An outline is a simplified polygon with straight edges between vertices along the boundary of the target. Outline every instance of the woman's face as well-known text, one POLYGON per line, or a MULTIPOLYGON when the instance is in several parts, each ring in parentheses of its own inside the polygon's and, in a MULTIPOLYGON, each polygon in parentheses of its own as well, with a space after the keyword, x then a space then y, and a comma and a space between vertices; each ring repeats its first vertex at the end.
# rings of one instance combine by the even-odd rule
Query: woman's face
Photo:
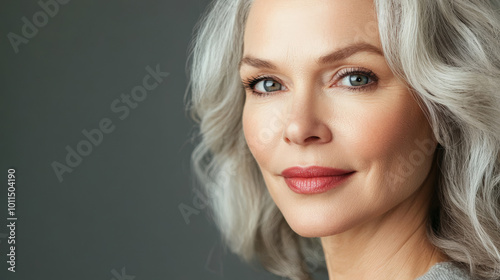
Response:
MULTIPOLYGON (((255 0, 249 14, 244 37, 244 52, 239 73, 247 88, 243 116, 243 128, 247 143, 260 168, 270 194, 293 230, 302 236, 313 237, 333 235, 353 228, 365 222, 376 220, 404 201, 412 198, 423 184, 431 168, 436 143, 424 114, 404 84, 393 75, 384 58, 378 32, 374 7, 371 0, 319 0, 311 1, 289 0, 255 0), (340 169, 350 174, 318 178, 292 178, 298 174, 282 174, 283 170, 292 167, 307 167, 316 166, 340 169)), ((305 176, 317 177, 322 174, 301 173, 305 176)))

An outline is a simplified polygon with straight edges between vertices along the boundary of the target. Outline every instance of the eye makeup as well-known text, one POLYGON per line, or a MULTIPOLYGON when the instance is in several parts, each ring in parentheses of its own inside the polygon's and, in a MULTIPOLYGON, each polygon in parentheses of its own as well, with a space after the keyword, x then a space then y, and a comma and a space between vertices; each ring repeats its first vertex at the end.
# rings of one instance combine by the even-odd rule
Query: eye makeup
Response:
MULTIPOLYGON (((351 91, 366 91, 370 90, 375 86, 376 86, 379 79, 377 75, 372 71, 368 69, 360 67, 354 67, 350 68, 346 68, 342 69, 335 74, 333 78, 332 87, 336 87, 344 89, 351 91), (342 81, 346 78, 352 77, 353 76, 359 76, 355 81, 363 80, 367 80, 367 83, 363 85, 338 85, 338 83, 342 81), (367 79, 363 79, 363 77, 367 79)), ((286 86, 282 83, 280 79, 272 75, 263 75, 261 76, 253 76, 242 80, 242 84, 246 90, 250 91, 254 94, 258 96, 263 97, 269 96, 286 89, 286 86), (272 91, 260 91, 255 88, 261 82, 270 81, 280 84, 284 89, 272 91)), ((349 82, 352 83, 352 79, 349 79, 349 82)))

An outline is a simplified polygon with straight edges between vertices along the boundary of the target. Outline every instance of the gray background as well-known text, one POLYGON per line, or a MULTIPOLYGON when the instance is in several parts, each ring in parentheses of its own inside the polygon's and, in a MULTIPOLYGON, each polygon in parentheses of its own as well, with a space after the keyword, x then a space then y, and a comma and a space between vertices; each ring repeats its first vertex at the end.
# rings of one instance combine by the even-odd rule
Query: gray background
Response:
POLYGON ((33 15, 43 10, 37 1, 8 1, 1 1, 1 79, 0 122, 1 126, 0 193, 0 279, 103 279, 107 280, 194 279, 281 279, 271 275, 258 266, 244 264, 222 247, 218 233, 203 209, 185 219, 178 208, 181 204, 196 209, 189 170, 189 157, 193 147, 189 140, 193 125, 184 110, 184 95, 187 85, 186 60, 194 26, 208 4, 209 0, 145 1, 119 0, 101 1, 73 1, 59 7, 59 11, 25 44, 20 44, 17 54, 6 36, 10 32, 22 36, 23 16, 33 23, 33 15), (96 129, 103 118, 109 118, 115 127, 70 173, 64 173, 60 183, 51 165, 55 161, 66 165, 67 145, 75 149, 78 143, 86 138, 81 131, 96 129), (141 84, 147 68, 157 66, 170 75, 122 120, 109 106, 123 94, 130 94, 132 88, 141 84), (16 273, 7 272, 7 168, 16 168, 16 273))

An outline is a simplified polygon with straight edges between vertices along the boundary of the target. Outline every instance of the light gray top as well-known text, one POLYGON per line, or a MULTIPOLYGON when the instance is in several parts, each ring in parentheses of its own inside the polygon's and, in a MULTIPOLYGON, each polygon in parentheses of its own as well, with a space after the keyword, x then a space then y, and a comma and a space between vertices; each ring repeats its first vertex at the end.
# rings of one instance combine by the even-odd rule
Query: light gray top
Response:
POLYGON ((415 280, 470 280, 472 279, 466 271, 460 268, 454 264, 450 262, 442 262, 436 264, 430 268, 428 272, 415 280))

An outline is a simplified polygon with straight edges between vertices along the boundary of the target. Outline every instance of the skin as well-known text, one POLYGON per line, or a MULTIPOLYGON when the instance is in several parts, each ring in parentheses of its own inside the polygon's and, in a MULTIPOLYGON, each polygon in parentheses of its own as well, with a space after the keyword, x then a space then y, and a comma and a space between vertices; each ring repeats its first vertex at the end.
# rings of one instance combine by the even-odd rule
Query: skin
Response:
POLYGON ((259 92, 270 91, 270 95, 262 96, 247 87, 242 123, 247 144, 259 166, 271 196, 292 229, 303 237, 321 237, 330 279, 414 279, 423 274, 433 265, 448 258, 428 242, 425 232, 430 202, 437 177, 433 158, 437 144, 425 115, 405 84, 392 73, 383 55, 377 27, 373 2, 368 0, 314 0, 255 0, 249 13, 244 38, 244 53, 240 68, 240 75, 244 83, 253 77, 270 76, 268 84, 276 86, 265 88, 262 81, 253 88, 259 92), (284 169, 295 166, 307 167, 315 165, 356 171, 351 177, 338 186, 325 192, 316 194, 297 194, 289 188, 280 174, 284 169), (319 58, 348 46, 363 43, 375 47, 323 64, 318 63, 319 58), (376 76, 376 80, 363 75, 364 87, 350 82, 351 76, 341 77, 339 75, 353 69, 371 70, 376 76))

